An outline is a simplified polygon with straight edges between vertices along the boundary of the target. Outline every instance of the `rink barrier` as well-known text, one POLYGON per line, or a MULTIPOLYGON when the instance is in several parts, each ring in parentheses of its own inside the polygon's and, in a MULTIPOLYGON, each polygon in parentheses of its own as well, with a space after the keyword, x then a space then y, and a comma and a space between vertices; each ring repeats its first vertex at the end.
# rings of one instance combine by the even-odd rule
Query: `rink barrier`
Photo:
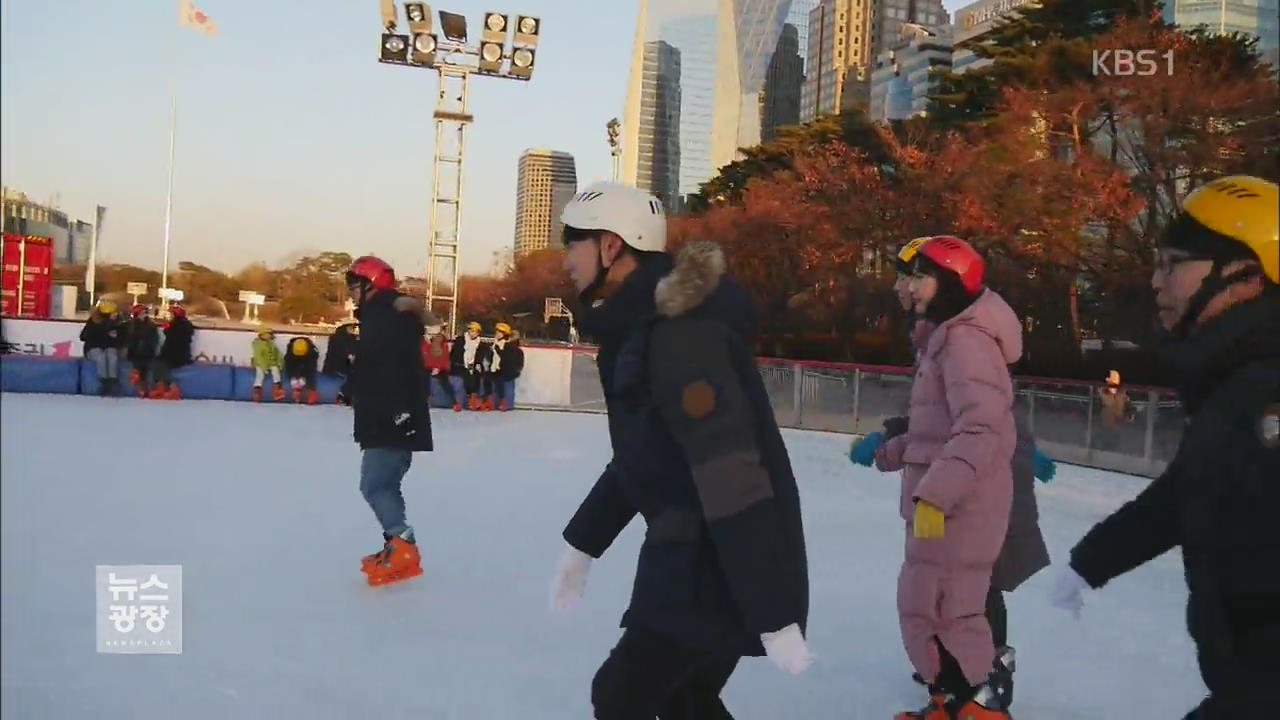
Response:
MULTIPOLYGON (((1021 376, 1015 378, 1016 401, 1027 411, 1040 449, 1060 461, 1141 475, 1157 476, 1172 458, 1181 437, 1185 417, 1173 392, 1166 388, 1128 385, 1123 388, 1129 395, 1131 419, 1114 428, 1106 425, 1097 391, 1104 383, 1021 376)), ((903 367, 761 358, 758 366, 780 426, 860 435, 880 429, 885 418, 906 413, 913 370, 903 367)), ((605 406, 596 365, 595 347, 545 342, 522 342, 527 361, 519 383, 520 407, 604 413, 605 406)), ((254 330, 198 327, 194 344, 201 397, 248 400, 252 374, 238 357, 248 349, 254 330)), ((4 318, 4 336, 21 355, 4 356, 79 362, 78 334, 83 322, 4 318)), ((5 391, 73 393, 67 372, 47 366, 5 369, 5 391)), ((96 394, 96 372, 80 368, 77 382, 81 393, 96 394)), ((318 383, 322 402, 333 402, 340 381, 322 376, 318 383)), ((440 409, 450 406, 447 396, 432 383, 432 404, 440 409)), ((459 379, 454 378, 457 397, 464 400, 459 379)), ((316 338, 323 354, 327 349, 327 338, 316 338)), ((127 380, 127 363, 121 363, 121 372, 127 380)), ((184 396, 193 397, 182 381, 184 396)))
POLYGON ((0 392, 23 392, 57 394, 78 394, 80 386, 80 360, 73 358, 51 358, 14 355, 2 355, 0 359, 0 392))

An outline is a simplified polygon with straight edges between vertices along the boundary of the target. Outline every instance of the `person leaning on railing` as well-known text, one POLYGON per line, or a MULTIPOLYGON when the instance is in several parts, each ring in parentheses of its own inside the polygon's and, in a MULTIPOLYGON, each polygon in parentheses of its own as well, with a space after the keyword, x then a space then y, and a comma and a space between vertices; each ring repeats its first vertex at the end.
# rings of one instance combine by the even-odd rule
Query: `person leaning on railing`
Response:
POLYGON ((1280 577, 1276 559, 1280 546, 1280 395, 1280 196, 1276 184, 1255 177, 1231 176, 1212 181, 1189 194, 1161 242, 1152 283, 1161 324, 1169 333, 1162 351, 1179 378, 1178 392, 1188 419, 1179 449, 1168 469, 1136 498, 1095 526, 1072 550, 1070 564, 1060 571, 1050 597, 1053 604, 1078 614, 1083 606, 1083 591, 1101 585, 1180 545, 1188 588, 1187 621, 1209 696, 1183 720, 1232 720, 1280 716, 1280 651, 1280 577))

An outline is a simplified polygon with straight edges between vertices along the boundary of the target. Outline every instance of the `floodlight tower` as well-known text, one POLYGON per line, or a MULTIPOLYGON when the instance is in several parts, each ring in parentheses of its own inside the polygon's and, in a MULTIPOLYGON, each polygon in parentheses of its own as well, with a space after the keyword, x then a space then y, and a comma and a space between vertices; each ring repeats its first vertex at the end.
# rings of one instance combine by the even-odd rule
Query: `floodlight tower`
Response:
POLYGON ((463 173, 467 127, 474 119, 469 108, 469 79, 473 75, 528 81, 532 78, 541 26, 540 18, 520 14, 512 24, 508 15, 496 12, 485 12, 480 43, 468 43, 466 18, 461 14, 439 11, 440 33, 434 32, 429 4, 418 2, 403 3, 410 34, 397 33, 397 14, 394 0, 381 0, 382 24, 380 63, 435 70, 438 77, 438 92, 435 112, 436 138, 434 150, 431 217, 429 229, 427 307, 447 321, 450 333, 457 331, 462 208, 463 173), (438 305, 448 305, 443 313, 438 305))

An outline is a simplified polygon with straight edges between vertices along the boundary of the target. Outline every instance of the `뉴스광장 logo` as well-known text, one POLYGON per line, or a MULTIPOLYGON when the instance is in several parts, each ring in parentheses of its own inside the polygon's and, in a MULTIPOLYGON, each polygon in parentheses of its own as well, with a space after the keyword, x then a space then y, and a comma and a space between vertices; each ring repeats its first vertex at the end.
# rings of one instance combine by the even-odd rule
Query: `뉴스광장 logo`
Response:
POLYGON ((182 654, 182 565, 140 565, 118 566, 98 565, 96 569, 96 606, 97 652, 129 654, 182 654))

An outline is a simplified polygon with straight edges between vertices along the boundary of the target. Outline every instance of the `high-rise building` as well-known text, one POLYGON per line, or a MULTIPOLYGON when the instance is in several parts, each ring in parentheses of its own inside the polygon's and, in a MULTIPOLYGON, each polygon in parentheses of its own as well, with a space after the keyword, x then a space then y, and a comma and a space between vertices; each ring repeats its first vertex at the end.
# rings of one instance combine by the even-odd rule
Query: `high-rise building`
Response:
MULTIPOLYGON (((1018 8, 1032 4, 1036 0, 980 0, 956 11, 953 29, 953 41, 958 46, 963 42, 979 38, 994 29, 998 22, 1013 15, 1018 8)), ((987 65, 993 61, 977 56, 972 50, 957 48, 953 51, 952 64, 952 72, 961 73, 987 65)))
POLYGON ((871 74, 868 116, 873 120, 881 122, 921 115, 927 112, 930 96, 936 94, 944 72, 951 68, 952 46, 950 26, 934 28, 909 23, 899 26, 900 40, 895 46, 880 53, 877 57, 876 67, 871 74))
POLYGON ((558 241, 563 229, 559 219, 561 212, 577 190, 575 161, 571 154, 543 149, 528 149, 521 154, 518 167, 517 196, 514 253, 519 256, 546 248, 558 241))
POLYGON ((761 138, 759 103, 759 94, 763 89, 768 68, 792 0, 719 0, 717 43, 717 64, 712 139, 712 163, 717 169, 738 159, 740 149, 758 144, 761 138))
POLYGON ((818 4, 818 0, 792 0, 785 22, 796 28, 798 39, 799 53, 807 66, 808 50, 809 16, 814 7, 818 4))
POLYGON ((635 186, 647 190, 664 201, 670 211, 675 209, 679 197, 680 175, 681 59, 680 51, 665 41, 658 40, 645 43, 636 141, 638 153, 635 180, 635 186))
POLYGON ((800 116, 801 91, 804 80, 804 62, 801 55, 797 29, 789 23, 784 25, 766 75, 766 80, 761 96, 761 140, 772 139, 779 127, 798 124, 800 116))
POLYGON ((713 177, 715 172, 711 159, 711 139, 714 105, 717 19, 715 15, 705 15, 676 20, 661 24, 658 37, 680 51, 681 71, 679 194, 686 195, 697 193, 701 184, 713 177))
POLYGON ((1166 20, 1187 29, 1202 25, 1219 34, 1238 32, 1259 38, 1258 49, 1273 67, 1280 66, 1280 3, 1275 0, 1164 0, 1164 16, 1166 20))
POLYGON ((948 23, 948 15, 940 0, 823 0, 810 14, 809 60, 806 69, 806 82, 802 99, 801 120, 806 122, 818 116, 832 114, 856 107, 865 107, 869 101, 871 72, 878 54, 896 44, 903 22, 936 27, 948 23))

